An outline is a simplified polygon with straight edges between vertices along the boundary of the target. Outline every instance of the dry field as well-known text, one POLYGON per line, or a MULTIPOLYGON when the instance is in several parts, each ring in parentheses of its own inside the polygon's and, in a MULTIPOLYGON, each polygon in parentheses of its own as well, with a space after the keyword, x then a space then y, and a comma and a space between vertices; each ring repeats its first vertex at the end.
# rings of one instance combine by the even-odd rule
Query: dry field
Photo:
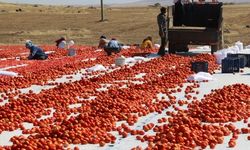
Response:
MULTIPOLYGON (((0 3, 0 44, 22 44, 26 39, 30 39, 39 44, 54 44, 54 41, 61 36, 65 36, 70 39, 74 39, 77 44, 94 45, 98 42, 98 37, 103 34, 110 38, 115 37, 124 43, 132 44, 141 42, 144 37, 151 35, 156 43, 159 43, 159 40, 156 21, 156 17, 159 11, 159 8, 148 7, 130 8, 122 7, 124 8, 109 8, 105 9, 105 18, 108 20, 104 22, 99 22, 100 18, 100 9, 96 8, 90 8, 66 6, 53 6, 31 5, 24 5, 6 4, 0 3), (23 11, 15 11, 20 8, 23 11)), ((244 42, 246 44, 250 44, 250 10, 250 4, 246 4, 242 5, 224 5, 224 18, 225 44, 229 45, 239 40, 244 42)))

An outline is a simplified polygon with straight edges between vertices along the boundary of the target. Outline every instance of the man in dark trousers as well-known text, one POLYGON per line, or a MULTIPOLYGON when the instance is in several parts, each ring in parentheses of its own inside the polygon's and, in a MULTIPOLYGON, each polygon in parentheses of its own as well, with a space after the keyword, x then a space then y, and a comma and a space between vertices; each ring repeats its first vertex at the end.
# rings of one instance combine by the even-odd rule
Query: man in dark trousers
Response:
POLYGON ((159 34, 161 38, 161 45, 158 52, 158 55, 164 56, 165 54, 165 48, 167 44, 168 37, 167 32, 168 32, 167 29, 167 21, 168 21, 165 14, 166 14, 167 9, 165 7, 161 7, 160 11, 162 12, 157 16, 157 20, 159 28, 159 34))

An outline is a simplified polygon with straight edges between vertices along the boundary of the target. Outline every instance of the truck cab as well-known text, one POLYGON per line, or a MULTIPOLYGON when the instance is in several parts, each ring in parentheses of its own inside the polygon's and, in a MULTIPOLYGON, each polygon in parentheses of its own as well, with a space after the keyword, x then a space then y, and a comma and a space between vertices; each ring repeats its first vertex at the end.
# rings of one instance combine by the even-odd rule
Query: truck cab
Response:
POLYGON ((223 19, 222 15, 223 9, 223 3, 215 2, 211 3, 188 3, 184 4, 177 2, 172 8, 172 20, 169 21, 173 23, 169 25, 168 33, 169 47, 169 53, 184 52, 189 52, 188 45, 210 45, 212 54, 223 47, 223 19))

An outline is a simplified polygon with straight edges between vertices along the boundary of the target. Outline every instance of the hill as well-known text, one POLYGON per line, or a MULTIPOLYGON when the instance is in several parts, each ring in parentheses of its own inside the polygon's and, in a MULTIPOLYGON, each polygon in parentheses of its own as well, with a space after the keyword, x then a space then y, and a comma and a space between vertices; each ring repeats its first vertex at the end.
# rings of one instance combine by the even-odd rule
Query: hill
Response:
MULTIPOLYGON (((65 36, 69 39, 74 39, 77 44, 96 45, 100 36, 104 34, 109 38, 115 37, 126 44, 140 43, 146 36, 151 35, 155 43, 159 43, 160 41, 158 34, 158 30, 156 21, 156 17, 159 12, 159 8, 149 7, 125 7, 105 8, 105 22, 100 22, 100 9, 95 7, 84 7, 62 6, 27 5, 9 4, 2 4, 0 6, 0 18, 1 22, 0 27, 0 44, 22 44, 26 39, 30 39, 39 44, 53 44, 56 39, 62 36, 65 36)), ((229 45, 239 40, 247 44, 250 44, 250 28, 249 30, 250 22, 249 18, 250 14, 249 10, 250 6, 248 3, 243 5, 224 5, 224 21, 225 43, 229 45)))

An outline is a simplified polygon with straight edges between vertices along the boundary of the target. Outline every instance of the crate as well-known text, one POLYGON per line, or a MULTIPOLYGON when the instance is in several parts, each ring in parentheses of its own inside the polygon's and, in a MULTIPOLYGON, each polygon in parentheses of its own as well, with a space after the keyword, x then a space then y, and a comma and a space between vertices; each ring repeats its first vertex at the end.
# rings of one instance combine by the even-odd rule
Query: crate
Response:
POLYGON ((208 72, 208 62, 204 61, 195 61, 197 62, 192 62, 191 65, 191 70, 195 72, 195 73, 202 72, 208 72))
POLYGON ((230 73, 239 72, 240 70, 240 58, 234 57, 228 57, 222 60, 222 73, 230 73))
POLYGON ((242 54, 244 53, 238 55, 242 55, 246 57, 246 66, 245 64, 246 67, 250 67, 250 54, 242 54))
POLYGON ((243 54, 229 54, 231 53, 227 54, 227 57, 235 58, 239 58, 240 60, 239 59, 240 63, 239 61, 240 65, 240 68, 245 68, 243 67, 247 66, 247 56, 243 54))

